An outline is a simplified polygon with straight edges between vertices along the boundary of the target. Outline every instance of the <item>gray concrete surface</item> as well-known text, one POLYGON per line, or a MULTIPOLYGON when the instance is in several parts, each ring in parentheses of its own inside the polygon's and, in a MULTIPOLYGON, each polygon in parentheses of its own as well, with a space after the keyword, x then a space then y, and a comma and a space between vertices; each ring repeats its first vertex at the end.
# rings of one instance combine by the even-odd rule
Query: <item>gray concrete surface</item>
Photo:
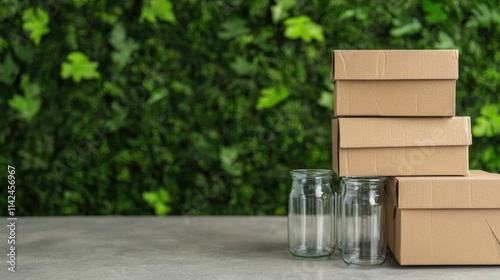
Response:
POLYGON ((400 267, 392 255, 388 255, 388 260, 381 268, 359 269, 346 267, 336 251, 331 259, 320 261, 305 261, 293 259, 287 251, 287 231, 286 218, 282 217, 114 217, 25 218, 20 217, 17 222, 17 262, 16 273, 7 272, 7 231, 4 225, 0 231, 1 264, 0 279, 68 280, 75 279, 225 279, 229 280, 244 279, 285 279, 289 280, 328 279, 438 279, 500 279, 500 266, 474 266, 400 267))

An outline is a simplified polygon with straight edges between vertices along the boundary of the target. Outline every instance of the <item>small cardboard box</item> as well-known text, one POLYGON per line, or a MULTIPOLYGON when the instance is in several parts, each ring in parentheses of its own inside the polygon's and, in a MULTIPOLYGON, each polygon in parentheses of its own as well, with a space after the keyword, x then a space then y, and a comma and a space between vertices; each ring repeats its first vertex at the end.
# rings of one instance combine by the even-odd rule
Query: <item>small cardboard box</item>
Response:
POLYGON ((454 50, 338 50, 333 52, 333 71, 335 116, 455 116, 455 87, 458 76, 458 51, 454 50))
POLYGON ((479 171, 471 170, 469 176, 417 177, 389 177, 387 185, 387 224, 388 246, 401 265, 500 265, 500 175, 479 171))
POLYGON ((332 131, 333 171, 340 176, 394 176, 417 175, 468 175, 468 146, 472 144, 470 117, 452 117, 450 118, 341 118, 332 120, 332 131))

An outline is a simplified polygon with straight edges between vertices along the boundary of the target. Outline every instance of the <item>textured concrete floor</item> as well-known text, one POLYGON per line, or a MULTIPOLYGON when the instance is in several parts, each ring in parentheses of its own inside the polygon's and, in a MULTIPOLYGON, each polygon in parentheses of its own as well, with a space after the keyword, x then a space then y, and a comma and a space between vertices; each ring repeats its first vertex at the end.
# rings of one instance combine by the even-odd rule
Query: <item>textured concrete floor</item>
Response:
POLYGON ((304 261, 293 259, 287 251, 286 218, 280 217, 170 217, 166 218, 144 217, 82 217, 60 218, 27 218, 20 217, 18 221, 17 234, 17 273, 7 272, 7 231, 5 226, 0 231, 0 279, 68 280, 75 279, 215 279, 287 279, 291 280, 322 279, 488 279, 500 280, 500 266, 401 267, 390 254, 388 260, 381 268, 365 269, 347 268, 336 251, 331 259, 322 261, 304 261))

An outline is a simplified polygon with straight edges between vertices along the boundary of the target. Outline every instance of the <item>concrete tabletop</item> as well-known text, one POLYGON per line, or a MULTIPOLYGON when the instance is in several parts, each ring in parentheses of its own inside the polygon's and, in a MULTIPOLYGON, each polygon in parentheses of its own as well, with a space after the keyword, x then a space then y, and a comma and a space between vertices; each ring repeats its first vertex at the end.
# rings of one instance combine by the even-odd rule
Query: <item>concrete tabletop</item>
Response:
POLYGON ((293 259, 287 249, 287 225, 285 217, 70 217, 50 217, 39 218, 19 217, 17 221, 16 236, 16 273, 7 271, 7 231, 4 226, 0 231, 0 246, 1 252, 0 279, 68 280, 75 279, 208 279, 285 279, 290 280, 323 279, 484 279, 500 280, 500 266, 445 266, 401 267, 390 253, 387 262, 381 267, 368 269, 350 268, 344 265, 338 252, 334 253, 330 259, 319 261, 306 261, 293 259))

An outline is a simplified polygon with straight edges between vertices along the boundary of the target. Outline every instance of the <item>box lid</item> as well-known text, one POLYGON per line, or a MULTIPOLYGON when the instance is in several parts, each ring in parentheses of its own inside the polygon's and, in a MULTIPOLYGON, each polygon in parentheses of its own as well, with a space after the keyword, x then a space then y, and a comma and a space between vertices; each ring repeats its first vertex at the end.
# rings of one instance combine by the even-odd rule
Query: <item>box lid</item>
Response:
POLYGON ((336 80, 384 80, 417 79, 450 79, 454 80, 458 79, 458 50, 335 50, 333 53, 333 75, 332 83, 336 80))
POLYGON ((389 179, 388 188, 389 186, 388 199, 394 199, 398 208, 403 209, 500 209, 500 174, 495 174, 477 170, 471 170, 469 175, 463 176, 455 176, 393 177, 389 179))
POLYGON ((403 147, 462 146, 472 144, 471 126, 469 117, 453 117, 449 118, 338 118, 339 132, 339 144, 340 148, 363 148, 386 147, 403 147))

